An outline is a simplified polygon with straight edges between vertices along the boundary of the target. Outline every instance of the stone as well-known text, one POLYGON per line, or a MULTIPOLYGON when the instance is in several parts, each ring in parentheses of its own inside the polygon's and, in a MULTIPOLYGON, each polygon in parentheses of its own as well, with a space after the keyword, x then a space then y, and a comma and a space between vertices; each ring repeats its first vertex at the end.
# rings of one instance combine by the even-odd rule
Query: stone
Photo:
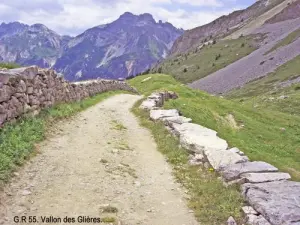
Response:
POLYGON ((168 110, 151 110, 150 113, 150 118, 155 121, 166 117, 174 117, 179 116, 179 114, 177 110, 175 109, 170 109, 168 110))
POLYGON ((203 165, 203 162, 194 160, 195 159, 192 159, 188 161, 189 165, 194 166, 199 166, 203 165))
POLYGON ((3 123, 4 125, 4 121, 5 122, 7 118, 7 114, 0 114, 0 127, 3 123))
POLYGON ((145 79, 140 82, 143 83, 152 79, 152 77, 147 77, 149 78, 145 78, 145 79))
POLYGON ((216 150, 227 149, 228 145, 226 141, 218 137, 217 136, 217 132, 197 124, 189 123, 185 123, 181 124, 175 124, 173 125, 174 131, 180 138, 180 142, 182 146, 192 152, 197 153, 203 154, 205 150, 209 150, 211 149, 216 150))
POLYGON ((33 194, 30 192, 32 191, 27 190, 23 190, 22 195, 25 196, 33 194))
POLYGON ((247 218, 247 224, 252 225, 271 225, 263 216, 259 215, 259 216, 251 214, 248 214, 246 220, 247 218))
POLYGON ((257 161, 253 161, 255 162, 248 162, 235 164, 227 166, 226 167, 222 169, 221 173, 223 177, 226 181, 231 181, 240 178, 240 175, 244 173, 248 173, 267 172, 277 172, 278 170, 277 168, 265 162, 257 161))
POLYGON ((245 213, 244 214, 248 215, 249 214, 258 215, 257 211, 256 211, 250 206, 245 206, 241 208, 243 209, 241 210, 245 213))
POLYGON ((10 87, 6 85, 4 85, 0 90, 0 103, 6 101, 8 101, 10 98, 12 94, 12 90, 11 87, 10 87))
POLYGON ((237 225, 237 224, 234 218, 232 216, 230 217, 229 217, 227 221, 227 225, 237 225))
POLYGON ((144 100, 140 106, 141 109, 150 110, 154 109, 155 107, 156 109, 156 101, 153 99, 146 99, 145 102, 144 100))
POLYGON ((228 150, 229 151, 230 151, 234 153, 236 153, 242 156, 246 155, 244 154, 245 153, 241 151, 237 148, 235 147, 228 150))
POLYGON ((289 98, 289 96, 281 95, 283 96, 281 96, 277 99, 281 99, 281 100, 289 98))
POLYGON ((248 203, 271 224, 276 225, 291 224, 295 225, 300 224, 300 182, 288 181, 277 181, 273 182, 254 184, 247 183, 242 185, 242 192, 243 196, 248 203))
POLYGON ((246 173, 241 175, 242 178, 245 178, 247 183, 258 183, 269 182, 274 181, 287 180, 291 179, 291 177, 288 173, 284 173, 279 172, 275 173, 246 173))
POLYGON ((31 86, 27 88, 27 94, 32 94, 33 92, 33 86, 32 88, 31 86))
POLYGON ((161 96, 159 93, 152 93, 150 96, 149 95, 147 99, 152 99, 156 100, 162 97, 161 96))
POLYGON ((22 80, 20 80, 20 81, 17 88, 17 92, 20 93, 25 93, 27 89, 26 83, 22 80))
POLYGON ((181 116, 177 116, 173 117, 170 117, 162 118, 162 121, 166 122, 166 124, 174 123, 179 124, 188 123, 192 121, 192 119, 181 116))
POLYGON ((26 78, 29 79, 33 79, 38 73, 38 67, 36 66, 31 66, 29 67, 24 67, 12 69, 9 70, 10 73, 16 75, 21 75, 26 78))
POLYGON ((239 163, 247 162, 248 160, 247 158, 238 154, 227 150, 221 149, 215 149, 213 148, 209 149, 203 150, 208 160, 214 169, 218 171, 227 166, 239 163))
POLYGON ((246 182, 245 178, 240 178, 235 180, 234 180, 227 182, 226 183, 223 179, 223 184, 226 188, 227 187, 234 185, 241 185, 245 183, 246 182))
POLYGON ((189 159, 189 164, 193 166, 196 166, 203 165, 203 162, 205 162, 205 157, 201 154, 197 154, 194 156, 192 155, 189 159))

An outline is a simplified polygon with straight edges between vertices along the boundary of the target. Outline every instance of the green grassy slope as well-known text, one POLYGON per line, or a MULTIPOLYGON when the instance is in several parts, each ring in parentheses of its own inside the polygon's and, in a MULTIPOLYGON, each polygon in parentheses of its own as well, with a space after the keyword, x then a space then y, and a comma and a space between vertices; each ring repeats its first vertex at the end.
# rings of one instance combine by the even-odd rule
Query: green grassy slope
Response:
POLYGON ((295 180, 300 180, 300 141, 299 137, 300 131, 300 116, 286 113, 266 108, 257 109, 234 101, 212 96, 201 91, 193 90, 178 82, 170 76, 157 74, 153 75, 140 76, 130 80, 130 84, 136 87, 141 93, 147 95, 156 90, 163 89, 172 90, 179 94, 179 99, 166 102, 165 108, 177 108, 184 116, 192 118, 194 122, 218 131, 218 135, 227 141, 231 147, 237 147, 248 155, 251 160, 262 160, 270 163, 276 166, 282 170, 290 173, 295 180), (152 79, 143 83, 140 82, 148 76, 152 76, 152 79), (234 121, 232 120, 233 115, 234 121))
POLYGON ((297 30, 291 33, 285 38, 276 44, 275 46, 265 53, 265 55, 266 55, 278 49, 278 48, 286 46, 290 44, 296 40, 300 37, 300 29, 297 29, 297 30))
POLYGON ((254 39, 257 38, 256 40, 264 38, 261 34, 256 36, 239 37, 239 39, 231 40, 221 40, 214 44, 209 45, 205 46, 200 50, 195 49, 186 54, 183 54, 167 59, 153 68, 151 72, 156 72, 170 74, 178 80, 184 83, 189 83, 196 80, 200 79, 216 71, 225 67, 249 54, 256 49, 255 47, 254 39))
POLYGON ((260 79, 258 79, 249 83, 242 88, 234 90, 225 97, 233 99, 237 101, 242 102, 242 104, 254 107, 258 110, 266 108, 277 111, 287 113, 294 114, 299 116, 300 108, 300 55, 294 59, 281 66, 275 71, 260 79), (288 98, 281 98, 285 96, 288 98))

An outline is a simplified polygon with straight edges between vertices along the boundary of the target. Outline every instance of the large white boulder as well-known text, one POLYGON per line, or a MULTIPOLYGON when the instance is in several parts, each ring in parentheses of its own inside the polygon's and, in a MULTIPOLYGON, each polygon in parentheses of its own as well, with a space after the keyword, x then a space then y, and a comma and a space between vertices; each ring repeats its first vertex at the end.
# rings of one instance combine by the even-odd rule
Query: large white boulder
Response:
POLYGON ((169 109, 171 110, 151 110, 150 113, 150 117, 151 119, 156 121, 157 120, 168 117, 175 117, 179 116, 179 114, 178 110, 174 109, 169 109))
POLYGON ((156 109, 156 103, 155 99, 146 99, 145 102, 144 100, 140 106, 141 109, 150 110, 154 109, 155 107, 156 109))
POLYGON ((207 150, 226 150, 228 146, 227 142, 217 136, 217 132, 197 124, 189 123, 184 123, 180 125, 178 124, 173 124, 173 127, 175 132, 180 138, 180 142, 182 146, 193 152, 202 154, 207 150))
POLYGON ((192 119, 181 116, 177 116, 173 117, 167 117, 160 119, 163 121, 167 123, 167 124, 174 123, 179 124, 188 123, 192 121, 192 119))
POLYGON ((244 156, 242 156, 234 152, 222 149, 218 149, 210 148, 204 150, 204 154, 205 154, 208 160, 212 167, 216 170, 220 170, 226 167, 227 166, 239 163, 247 162, 248 160, 248 158, 244 156))

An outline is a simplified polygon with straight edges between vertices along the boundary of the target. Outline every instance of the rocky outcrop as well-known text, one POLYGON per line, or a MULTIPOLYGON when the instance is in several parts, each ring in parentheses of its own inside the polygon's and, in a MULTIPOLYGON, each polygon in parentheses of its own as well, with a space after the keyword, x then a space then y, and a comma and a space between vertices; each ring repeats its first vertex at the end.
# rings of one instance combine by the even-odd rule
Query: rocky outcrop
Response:
MULTIPOLYGON (((163 121, 167 129, 179 138, 181 146, 185 148, 190 154, 189 161, 190 165, 195 166, 203 165, 207 167, 207 164, 220 174, 225 186, 236 184, 242 184, 242 195, 250 206, 246 206, 242 209, 247 220, 247 224, 254 225, 300 225, 300 182, 287 181, 292 177, 287 173, 278 172, 277 168, 265 162, 254 161, 250 162, 249 158, 241 151, 237 148, 233 148, 229 149, 226 141, 217 136, 217 132, 197 124, 190 123, 191 119, 182 116, 178 110, 174 109, 165 110, 159 109, 162 105, 160 100, 163 94, 169 92, 163 92, 159 93, 154 93, 144 101, 153 101, 153 107, 141 107, 150 111, 150 118, 155 121, 163 121)), ((228 224, 234 224, 234 219, 230 218, 228 224)))
POLYGON ((122 90, 136 92, 135 89, 131 88, 127 83, 118 81, 106 80, 95 80, 86 82, 70 83, 66 81, 61 77, 60 78, 54 70, 42 69, 35 66, 27 67, 8 70, 6 69, 0 70, 0 126, 9 121, 28 113, 34 114, 38 114, 41 109, 49 107, 59 103, 64 103, 82 100, 83 99, 103 92, 115 90, 122 90))
POLYGON ((287 20, 299 18, 300 16, 300 0, 295 0, 297 1, 293 2, 290 4, 283 10, 278 14, 266 21, 266 23, 275 23, 287 20))

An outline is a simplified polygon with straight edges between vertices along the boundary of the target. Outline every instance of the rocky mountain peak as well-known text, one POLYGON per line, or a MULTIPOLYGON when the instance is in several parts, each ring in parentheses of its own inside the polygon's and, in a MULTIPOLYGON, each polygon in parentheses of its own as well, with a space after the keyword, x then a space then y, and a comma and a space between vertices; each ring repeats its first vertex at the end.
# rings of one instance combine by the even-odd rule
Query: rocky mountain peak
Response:
POLYGON ((67 80, 83 80, 97 78, 104 78, 115 79, 135 75, 144 71, 149 68, 154 63, 166 57, 173 43, 184 31, 175 27, 170 23, 156 22, 151 14, 146 13, 137 16, 127 11, 115 21, 104 25, 96 26, 75 37, 61 36, 59 35, 42 24, 35 24, 31 26, 26 25, 22 30, 18 29, 3 29, 4 25, 0 25, 0 60, 14 62, 24 65, 37 65, 43 67, 52 67, 63 74, 67 80), (2 29, 5 37, 1 36, 2 29), (7 36, 11 31, 12 35, 7 36))
POLYGON ((140 20, 149 22, 156 23, 156 22, 151 14, 147 13, 145 13, 140 15, 139 14, 139 18, 140 20))

